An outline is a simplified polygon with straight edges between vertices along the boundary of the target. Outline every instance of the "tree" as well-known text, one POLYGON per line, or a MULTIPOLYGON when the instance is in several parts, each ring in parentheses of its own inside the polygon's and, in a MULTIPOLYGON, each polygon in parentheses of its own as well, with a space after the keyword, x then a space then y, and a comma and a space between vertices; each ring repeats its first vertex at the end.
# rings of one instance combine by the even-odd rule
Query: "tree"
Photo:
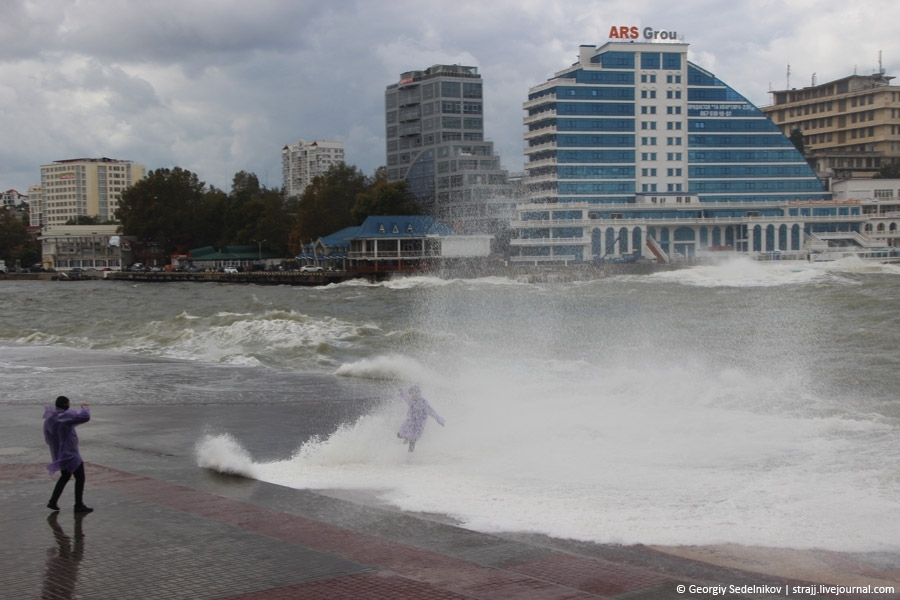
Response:
POLYGON ((194 248, 225 245, 229 242, 223 235, 225 228, 225 216, 229 203, 229 195, 222 190, 211 186, 205 195, 196 212, 193 225, 194 237, 189 247, 194 248))
POLYGON ((100 221, 99 217, 95 216, 80 215, 72 219, 70 219, 64 224, 69 225, 99 225, 100 221))
POLYGON ((294 252, 299 251, 302 244, 353 225, 354 221, 351 213, 358 195, 367 189, 366 176, 354 166, 339 163, 330 167, 324 175, 315 177, 303 192, 298 203, 296 220, 290 235, 290 249, 294 252))
POLYGON ((361 224, 369 215, 419 215, 423 212, 420 204, 408 193, 406 181, 402 180, 388 183, 386 170, 382 167, 377 171, 374 179, 364 191, 358 194, 351 212, 354 224, 361 224))
POLYGON ((228 198, 225 214, 224 243, 247 245, 258 244, 280 254, 287 253, 289 232, 291 228, 291 220, 282 191, 261 186, 255 174, 242 171, 234 175, 231 193, 228 198))
POLYGON ((126 235, 135 236, 140 242, 155 242, 167 255, 177 248, 189 246, 196 242, 194 229, 205 197, 205 184, 193 173, 177 167, 173 169, 159 169, 149 172, 147 176, 123 192, 116 215, 122 225, 122 232, 126 235))
POLYGON ((900 179, 900 161, 891 161, 891 162, 883 164, 878 171, 874 178, 900 179))
POLYGON ((28 233, 25 223, 12 212, 4 208, 0 208, 0 259, 6 261, 8 267, 12 267, 17 261, 21 266, 26 267, 41 261, 41 248, 40 243, 35 237, 28 233))
POLYGON ((789 138, 796 148, 801 154, 805 156, 806 152, 804 135, 802 131, 798 126, 798 128, 792 128, 789 138))

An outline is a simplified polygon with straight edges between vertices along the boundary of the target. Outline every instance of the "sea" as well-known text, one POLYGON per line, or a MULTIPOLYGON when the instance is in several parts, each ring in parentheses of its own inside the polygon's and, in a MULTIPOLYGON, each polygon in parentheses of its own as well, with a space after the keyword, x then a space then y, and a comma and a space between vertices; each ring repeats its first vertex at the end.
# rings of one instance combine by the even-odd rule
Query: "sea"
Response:
POLYGON ((190 459, 196 466, 290 487, 350 494, 397 510, 437 515, 478 531, 531 533, 604 544, 699 545, 728 543, 784 548, 865 551, 900 551, 900 267, 846 259, 830 263, 735 261, 643 275, 617 275, 586 281, 536 283, 513 277, 455 279, 411 275, 373 284, 361 279, 317 288, 210 283, 139 283, 119 281, 0 281, 0 404, 41 406, 63 389, 74 401, 87 396, 96 415, 105 407, 233 406, 241 409, 243 427, 220 425, 197 432, 190 459), (407 410, 398 392, 416 383, 446 424, 430 420, 413 453, 395 436, 407 410), (287 415, 306 426, 287 428, 276 415, 287 415))

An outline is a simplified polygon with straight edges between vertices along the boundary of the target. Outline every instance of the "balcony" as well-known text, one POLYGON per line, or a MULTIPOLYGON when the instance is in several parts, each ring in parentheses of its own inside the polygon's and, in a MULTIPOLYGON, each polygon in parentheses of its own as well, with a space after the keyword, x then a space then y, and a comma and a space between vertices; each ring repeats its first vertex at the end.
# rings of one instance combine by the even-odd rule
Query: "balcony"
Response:
POLYGON ((524 150, 524 154, 529 155, 545 151, 558 149, 557 142, 554 140, 543 143, 531 146, 527 146, 524 150))
POLYGON ((556 124, 552 124, 541 128, 529 131, 524 134, 524 139, 528 140, 550 134, 556 134, 558 130, 556 124))
POLYGON ((523 109, 527 110, 534 107, 542 105, 547 103, 551 103, 556 101, 558 96, 554 93, 530 100, 526 101, 523 105, 523 109))
POLYGON ((544 159, 533 160, 525 164, 523 168, 527 171, 543 167, 554 167, 558 165, 558 161, 556 155, 551 157, 543 158, 544 159))
POLYGON ((558 175, 555 171, 551 173, 538 175, 533 176, 527 173, 524 181, 526 185, 539 184, 541 183, 554 182, 558 181, 558 175))
POLYGON ((552 119, 556 119, 558 115, 555 109, 544 111, 530 115, 526 116, 523 120, 523 124, 527 126, 528 125, 539 122, 552 119))

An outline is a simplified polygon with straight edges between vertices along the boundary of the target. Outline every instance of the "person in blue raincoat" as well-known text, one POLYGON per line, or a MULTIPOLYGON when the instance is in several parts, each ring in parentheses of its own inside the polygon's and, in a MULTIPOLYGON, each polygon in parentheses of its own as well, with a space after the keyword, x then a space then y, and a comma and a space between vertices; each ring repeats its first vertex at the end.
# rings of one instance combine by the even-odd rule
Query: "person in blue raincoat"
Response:
POLYGON ((444 419, 436 412, 422 395, 418 385, 414 385, 407 391, 401 390, 400 394, 402 399, 407 403, 408 407, 406 418, 399 431, 397 436, 407 442, 409 446, 409 452, 413 451, 416 443, 422 435, 427 417, 431 416, 442 426, 444 426, 444 419))
POLYGON ((93 510, 83 503, 83 494, 85 482, 84 464, 79 451, 78 437, 74 426, 90 421, 90 412, 87 404, 82 404, 80 411, 70 410, 69 398, 60 395, 55 402, 55 406, 45 406, 43 429, 45 440, 50 449, 52 461, 47 468, 51 475, 59 470, 60 474, 47 507, 54 511, 60 510, 57 503, 70 477, 75 476, 75 513, 87 513, 93 510))

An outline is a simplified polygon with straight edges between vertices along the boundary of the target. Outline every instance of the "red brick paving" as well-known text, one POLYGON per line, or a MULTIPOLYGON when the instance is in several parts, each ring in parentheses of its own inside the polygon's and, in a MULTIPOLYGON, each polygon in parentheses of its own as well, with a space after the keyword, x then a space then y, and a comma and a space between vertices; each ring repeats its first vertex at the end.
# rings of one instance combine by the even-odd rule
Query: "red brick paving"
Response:
MULTIPOLYGON (((335 574, 334 569, 326 576, 307 571, 306 579, 323 579, 228 596, 215 596, 224 600, 255 600, 322 599, 333 600, 426 598, 437 600, 475 599, 544 600, 574 600, 639 594, 643 598, 673 598, 676 582, 671 575, 645 567, 609 560, 548 551, 543 555, 524 560, 505 562, 502 567, 484 565, 403 543, 208 493, 188 487, 89 463, 88 484, 138 501, 178 511, 282 542, 330 557, 328 561, 350 561, 360 566, 335 574)), ((0 464, 0 481, 51 480, 42 464, 0 464)), ((183 585, 203 590, 203 573, 188 576, 183 585)))

